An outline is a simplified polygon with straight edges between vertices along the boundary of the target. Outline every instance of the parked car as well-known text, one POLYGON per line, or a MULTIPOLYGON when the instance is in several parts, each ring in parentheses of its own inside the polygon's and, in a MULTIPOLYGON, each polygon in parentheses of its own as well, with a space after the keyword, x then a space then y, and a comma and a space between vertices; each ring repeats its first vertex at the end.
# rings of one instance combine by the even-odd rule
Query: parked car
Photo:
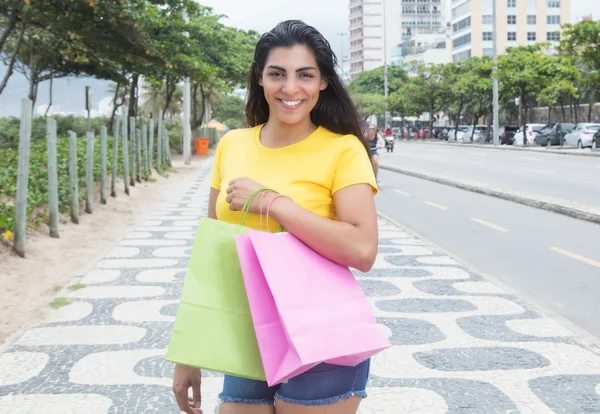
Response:
MULTIPOLYGON (((526 124, 526 140, 525 144, 531 144, 534 142, 535 138, 543 128, 544 128, 545 124, 526 124)), ((523 145, 523 129, 521 126, 514 136, 514 145, 523 145)))
POLYGON ((457 139, 459 141, 470 142, 472 136, 472 141, 474 142, 478 142, 482 141, 484 136, 485 132, 481 132, 481 129, 478 129, 478 127, 469 126, 464 133, 459 135, 457 139))
POLYGON ((575 125, 570 123, 557 123, 555 124, 549 124, 545 126, 535 138, 534 143, 541 146, 557 145, 564 146, 564 139, 567 134, 572 131, 575 125))
POLYGON ((448 140, 451 141, 462 141, 462 137, 469 127, 465 125, 459 125, 458 127, 458 131, 456 131, 456 127, 453 127, 449 130, 448 135, 448 140))
POLYGON ((599 130, 594 134, 593 138, 591 147, 593 151, 600 147, 600 130, 599 130))
POLYGON ((514 143, 514 136, 517 131, 518 131, 519 127, 516 125, 506 125, 500 127, 500 132, 499 130, 500 137, 500 141, 501 145, 513 145, 514 143))
POLYGON ((571 132, 565 135, 565 144, 568 146, 576 146, 579 148, 583 148, 592 147, 593 138, 595 133, 600 129, 600 124, 584 123, 578 123, 575 127, 571 132))

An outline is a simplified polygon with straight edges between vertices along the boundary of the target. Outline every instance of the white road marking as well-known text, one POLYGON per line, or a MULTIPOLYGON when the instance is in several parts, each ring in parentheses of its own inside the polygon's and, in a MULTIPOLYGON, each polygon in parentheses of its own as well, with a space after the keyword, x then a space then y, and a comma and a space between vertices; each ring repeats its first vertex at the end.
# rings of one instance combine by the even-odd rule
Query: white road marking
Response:
POLYGON ((424 203, 433 207, 443 210, 447 210, 448 208, 444 206, 428 201, 425 201, 424 203))
POLYGON ((509 230, 499 226, 492 223, 487 222, 483 220, 475 218, 471 218, 472 221, 488 227, 503 233, 509 232, 509 230))
POLYGON ((582 262, 592 266, 600 268, 600 262, 594 260, 586 257, 566 250, 556 247, 550 247, 550 250, 571 258, 582 262))
POLYGON ((410 196, 410 194, 397 189, 394 189, 395 192, 404 196, 410 196))
POLYGON ((554 175, 555 173, 556 172, 545 170, 533 169, 529 169, 525 168, 521 170, 525 171, 532 172, 536 173, 554 175))

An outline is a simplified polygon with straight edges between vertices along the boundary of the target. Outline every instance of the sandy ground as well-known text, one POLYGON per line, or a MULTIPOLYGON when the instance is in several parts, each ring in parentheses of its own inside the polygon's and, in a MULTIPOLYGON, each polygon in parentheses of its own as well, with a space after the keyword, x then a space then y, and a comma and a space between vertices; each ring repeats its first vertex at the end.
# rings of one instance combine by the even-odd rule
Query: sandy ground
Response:
POLYGON ((106 205, 101 205, 97 199, 92 215, 81 213, 79 225, 72 224, 67 216, 63 217, 59 225, 60 239, 50 238, 47 226, 43 226, 37 231, 28 234, 26 244, 26 258, 21 258, 14 254, 7 245, 0 245, 0 346, 14 333, 43 321, 50 304, 56 294, 56 290, 70 282, 74 277, 83 275, 121 239, 155 210, 162 201, 173 195, 182 191, 192 180, 201 163, 206 162, 205 158, 193 157, 192 166, 184 166, 181 157, 174 155, 172 160, 175 172, 169 172, 169 178, 162 177, 154 172, 155 182, 136 183, 136 187, 130 187, 130 196, 125 195, 122 181, 118 182, 116 199, 109 196, 106 205))

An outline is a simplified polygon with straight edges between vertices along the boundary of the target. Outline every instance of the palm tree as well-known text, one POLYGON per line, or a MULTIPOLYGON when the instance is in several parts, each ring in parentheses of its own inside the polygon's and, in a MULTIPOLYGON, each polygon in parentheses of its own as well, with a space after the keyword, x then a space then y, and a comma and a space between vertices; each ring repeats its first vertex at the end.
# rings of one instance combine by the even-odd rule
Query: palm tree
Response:
POLYGON ((158 118, 159 111, 164 111, 164 116, 168 119, 175 119, 181 115, 183 108, 183 89, 177 85, 167 106, 167 91, 164 82, 160 81, 154 81, 150 80, 148 83, 148 87, 143 93, 144 102, 142 105, 141 112, 154 118, 158 118))

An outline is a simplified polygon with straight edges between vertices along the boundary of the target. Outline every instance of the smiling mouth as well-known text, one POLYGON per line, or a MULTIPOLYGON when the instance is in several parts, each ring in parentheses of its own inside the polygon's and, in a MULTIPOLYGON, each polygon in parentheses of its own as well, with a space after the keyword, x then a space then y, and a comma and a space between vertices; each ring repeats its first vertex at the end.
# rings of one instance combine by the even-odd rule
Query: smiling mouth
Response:
POLYGON ((305 101, 303 100, 288 100, 278 99, 283 105, 286 108, 293 109, 298 107, 305 101))

